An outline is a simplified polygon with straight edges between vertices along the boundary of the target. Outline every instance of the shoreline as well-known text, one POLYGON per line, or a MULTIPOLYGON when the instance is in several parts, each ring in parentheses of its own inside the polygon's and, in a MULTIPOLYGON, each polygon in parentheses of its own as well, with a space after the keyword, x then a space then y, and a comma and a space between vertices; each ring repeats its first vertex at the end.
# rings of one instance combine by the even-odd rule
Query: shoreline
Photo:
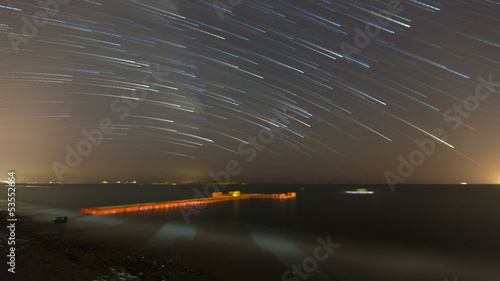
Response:
MULTIPOLYGON (((5 265, 0 274, 0 280, 48 280, 87 281, 92 280, 96 281, 113 280, 194 280, 219 281, 224 279, 216 277, 212 274, 194 267, 185 259, 180 256, 171 255, 165 252, 158 253, 137 249, 131 250, 113 243, 98 241, 86 238, 85 235, 78 236, 82 232, 72 229, 65 228, 63 223, 45 223, 37 221, 25 215, 19 215, 16 224, 16 273, 9 273, 5 265)), ((8 255, 7 235, 1 235, 0 241, 2 256, 8 255)), ((7 212, 0 211, 0 218, 5 226, 7 212)))
MULTIPOLYGON (((146 253, 147 258, 150 251, 157 255, 179 256, 197 269, 228 280, 243 281, 279 281, 283 273, 313 254, 317 243, 317 238, 332 235, 332 241, 343 244, 330 258, 319 264, 331 278, 343 275, 338 270, 345 270, 360 280, 376 280, 382 275, 388 280, 414 280, 415 276, 425 275, 426 280, 444 280, 445 276, 460 276, 460 280, 500 280, 497 256, 499 244, 497 238, 498 228, 488 222, 497 221, 497 189, 481 189, 471 194, 464 188, 451 198, 443 191, 398 192, 394 194, 382 194, 368 198, 343 195, 334 190, 318 200, 317 192, 308 188, 302 192, 302 203, 336 203, 335 207, 330 209, 317 208, 314 212, 296 209, 295 205, 272 204, 246 201, 210 205, 197 220, 190 224, 184 223, 179 212, 147 212, 138 214, 99 216, 82 215, 77 207, 68 207, 76 202, 80 205, 117 199, 115 189, 99 193, 98 198, 83 197, 92 187, 82 189, 44 189, 40 192, 34 188, 18 193, 26 202, 16 201, 19 217, 28 217, 43 227, 54 228, 92 246, 106 243, 114 249, 127 249, 125 256, 130 252, 146 253), (66 225, 54 225, 51 220, 56 216, 69 216, 66 225), (357 215, 352 215, 353 202, 369 208, 357 215), (482 209, 470 208, 470 198, 482 203, 482 209), (288 220, 293 218, 301 224, 301 228, 296 230, 288 220), (300 218, 299 214, 318 219, 312 225, 308 219, 300 218), (371 216, 369 211, 378 211, 371 216)), ((135 200, 145 192, 139 189, 120 193, 123 199, 135 200)), ((140 271, 117 272, 105 267, 105 274, 122 273, 137 277, 140 271)), ((188 193, 151 193, 159 198, 164 195, 176 198, 188 193)), ((75 267, 74 272, 81 273, 75 267)))

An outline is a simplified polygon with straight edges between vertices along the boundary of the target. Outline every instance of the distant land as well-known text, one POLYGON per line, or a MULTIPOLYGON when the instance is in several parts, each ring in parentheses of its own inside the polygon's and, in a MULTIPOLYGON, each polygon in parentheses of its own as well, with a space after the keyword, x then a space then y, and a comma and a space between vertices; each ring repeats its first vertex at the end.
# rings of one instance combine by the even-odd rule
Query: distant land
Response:
MULTIPOLYGON (((173 181, 165 182, 148 182, 126 181, 102 181, 98 183, 72 183, 50 182, 26 182, 24 183, 20 182, 16 182, 16 185, 40 184, 48 185, 81 184, 125 184, 123 185, 129 184, 152 185, 204 185, 208 184, 227 185, 246 185, 250 183, 246 182, 236 182, 238 181, 230 182, 204 181, 191 181, 177 182, 173 181)), ((10 183, 7 181, 0 181, 0 185, 7 185, 10 183)))

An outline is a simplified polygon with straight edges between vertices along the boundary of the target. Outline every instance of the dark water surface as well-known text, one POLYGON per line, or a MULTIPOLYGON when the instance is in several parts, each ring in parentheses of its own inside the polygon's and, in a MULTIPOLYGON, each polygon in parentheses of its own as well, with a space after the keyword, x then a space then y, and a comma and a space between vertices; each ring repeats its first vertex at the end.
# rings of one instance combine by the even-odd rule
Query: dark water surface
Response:
MULTIPOLYGON (((43 220, 55 215, 67 215, 71 218, 66 226, 82 230, 82 236, 86 235, 96 240, 112 240, 132 247, 178 254, 188 257, 197 265, 231 280, 430 280, 500 280, 500 185, 409 185, 397 187, 394 193, 385 185, 264 185, 228 186, 220 191, 239 190, 243 193, 266 193, 297 192, 297 198, 288 200, 246 200, 211 204, 189 216, 189 224, 179 209, 108 216, 86 216, 78 214, 79 208, 194 198, 193 187, 203 192, 203 186, 98 185, 33 186, 17 187, 16 199, 24 203, 19 206, 19 213, 28 212, 43 220), (332 253, 320 247, 321 261, 315 255, 315 250, 329 239, 338 245, 332 253), (376 192, 371 195, 346 194, 341 191, 365 188, 376 192), (303 273, 287 274, 287 270, 293 271, 294 267, 303 273)), ((6 200, 6 187, 0 198, 6 200)))

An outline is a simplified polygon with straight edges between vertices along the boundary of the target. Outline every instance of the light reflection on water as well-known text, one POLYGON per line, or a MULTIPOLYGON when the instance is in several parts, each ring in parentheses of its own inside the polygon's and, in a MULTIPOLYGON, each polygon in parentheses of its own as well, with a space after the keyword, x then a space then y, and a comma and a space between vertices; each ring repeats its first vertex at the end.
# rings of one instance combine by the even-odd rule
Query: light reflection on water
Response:
MULTIPOLYGON (((186 187, 98 186, 42 187, 21 187, 17 189, 17 200, 29 203, 19 205, 21 211, 36 213, 37 220, 50 221, 55 216, 70 216, 66 227, 81 231, 81 235, 100 241, 105 240, 143 249, 160 250, 189 257, 199 266, 211 271, 220 273, 232 280, 281 280, 281 274, 295 264, 300 264, 305 257, 311 256, 317 244, 316 238, 330 236, 341 245, 329 259, 320 263, 321 270, 344 280, 443 280, 444 276, 460 276, 459 280, 496 280, 500 273, 494 264, 499 251, 500 220, 497 215, 500 211, 498 187, 444 187, 439 189, 426 187, 400 189, 394 194, 378 186, 370 187, 376 194, 366 196, 338 193, 349 188, 304 187, 298 186, 243 186, 229 187, 224 191, 235 190, 272 193, 297 191, 297 198, 293 200, 245 200, 210 204, 197 215, 190 217, 192 223, 186 224, 179 210, 173 209, 106 216, 91 216, 78 214, 79 208, 85 207, 184 199, 193 197, 192 186, 186 187)), ((7 195, 3 192, 0 199, 7 195)))

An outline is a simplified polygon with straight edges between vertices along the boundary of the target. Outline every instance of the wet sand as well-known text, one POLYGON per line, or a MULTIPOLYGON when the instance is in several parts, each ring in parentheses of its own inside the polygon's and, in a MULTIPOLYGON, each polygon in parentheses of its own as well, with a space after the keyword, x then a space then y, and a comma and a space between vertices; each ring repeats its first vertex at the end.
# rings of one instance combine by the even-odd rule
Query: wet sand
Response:
MULTIPOLYGON (((212 281, 223 280, 192 266, 190 263, 178 256, 159 251, 142 251, 138 249, 133 250, 128 247, 121 247, 116 243, 112 243, 102 240, 90 239, 79 230, 69 228, 63 223, 41 222, 26 216, 17 216, 16 229, 16 257, 15 274, 8 272, 3 264, 0 274, 0 280, 25 281, 44 281, 63 280, 68 281, 141 280, 201 280, 212 281)), ((3 259, 7 254, 7 235, 2 235, 0 241, 3 259)), ((2 229, 6 228, 6 211, 1 211, 0 216, 3 225, 2 229)))

